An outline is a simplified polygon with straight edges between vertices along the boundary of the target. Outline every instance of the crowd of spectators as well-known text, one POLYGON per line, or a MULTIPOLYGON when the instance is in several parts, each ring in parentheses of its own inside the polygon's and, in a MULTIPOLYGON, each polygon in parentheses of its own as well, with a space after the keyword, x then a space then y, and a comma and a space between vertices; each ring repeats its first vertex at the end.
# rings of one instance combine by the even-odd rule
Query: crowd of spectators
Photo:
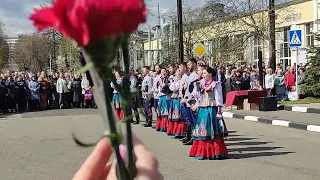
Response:
POLYGON ((30 111, 54 109, 73 108, 96 108, 91 89, 93 84, 86 78, 86 74, 74 74, 70 72, 64 73, 52 73, 48 75, 46 72, 32 73, 34 72, 12 72, 8 71, 5 73, 0 73, 0 113, 21 112, 28 110, 30 111))

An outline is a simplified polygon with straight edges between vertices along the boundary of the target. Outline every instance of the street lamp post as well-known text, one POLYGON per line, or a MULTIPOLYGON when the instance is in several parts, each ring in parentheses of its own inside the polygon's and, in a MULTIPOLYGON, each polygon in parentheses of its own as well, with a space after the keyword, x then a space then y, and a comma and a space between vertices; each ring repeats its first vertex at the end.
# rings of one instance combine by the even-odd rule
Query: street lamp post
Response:
POLYGON ((177 10, 178 22, 178 26, 179 42, 179 58, 180 62, 183 62, 184 60, 184 53, 183 36, 183 30, 182 13, 182 0, 177 0, 177 10))

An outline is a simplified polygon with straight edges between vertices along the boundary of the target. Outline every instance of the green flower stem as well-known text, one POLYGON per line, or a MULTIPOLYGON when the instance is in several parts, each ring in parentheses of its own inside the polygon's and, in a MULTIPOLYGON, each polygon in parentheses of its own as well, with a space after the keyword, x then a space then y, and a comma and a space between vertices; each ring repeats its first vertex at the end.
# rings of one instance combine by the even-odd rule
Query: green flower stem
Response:
POLYGON ((108 92, 110 92, 112 90, 110 86, 110 81, 107 81, 103 80, 103 87, 105 94, 105 99, 107 112, 108 116, 107 120, 109 123, 110 133, 116 136, 109 136, 110 141, 112 146, 114 150, 117 161, 117 175, 119 180, 129 180, 129 175, 125 165, 122 159, 119 151, 119 147, 121 139, 119 134, 118 134, 116 125, 114 119, 115 119, 112 105, 111 104, 111 99, 108 94, 108 92))
POLYGON ((92 61, 95 70, 98 74, 102 81, 101 85, 103 88, 105 108, 104 112, 105 123, 109 125, 110 137, 109 135, 110 142, 114 150, 117 161, 117 175, 119 180, 133 180, 136 174, 135 159, 133 149, 132 134, 131 125, 132 117, 130 103, 133 94, 130 91, 130 80, 129 67, 130 69, 128 42, 129 34, 122 34, 117 37, 113 38, 108 38, 96 42, 91 44, 84 48, 86 54, 85 59, 88 59, 88 62, 92 61), (121 106, 124 111, 126 119, 124 121, 126 125, 126 133, 127 155, 127 159, 128 165, 126 168, 126 165, 122 159, 119 152, 119 146, 122 140, 121 135, 116 125, 114 109, 111 104, 112 99, 108 94, 113 90, 110 86, 110 82, 113 82, 117 91, 118 91, 121 99, 121 106), (125 72, 124 70, 123 86, 121 87, 117 84, 116 80, 112 72, 113 66, 112 68, 111 63, 115 59, 117 50, 121 46, 123 51, 124 65, 125 72))
MULTIPOLYGON (((114 76, 110 67, 111 62, 113 61, 116 55, 116 52, 120 45, 122 41, 122 37, 115 38, 108 38, 96 42, 84 47, 84 52, 85 58, 87 62, 92 62, 95 70, 98 74, 98 78, 102 80, 99 84, 95 84, 96 88, 102 88, 103 90, 97 93, 103 93, 102 97, 104 98, 105 108, 106 112, 102 113, 105 123, 108 126, 110 134, 109 136, 110 143, 113 148, 117 161, 116 171, 119 180, 129 180, 129 175, 125 164, 120 155, 119 148, 121 141, 121 132, 117 132, 116 119, 113 106, 111 104, 112 99, 109 94, 112 90, 110 86, 111 80, 114 76)), ((90 72, 91 76, 96 77, 94 73, 90 72)), ((99 82, 99 80, 96 81, 99 82)))
MULTIPOLYGON (((132 117, 132 113, 130 105, 130 98, 131 100, 133 94, 130 91, 130 80, 130 76, 129 71, 130 67, 129 52, 128 37, 126 38, 124 38, 124 39, 121 46, 122 47, 124 64, 124 68, 123 91, 123 99, 125 99, 125 106, 121 106, 124 108, 125 116, 128 117, 132 117)), ((125 121, 126 126, 127 154, 128 168, 128 172, 130 176, 130 180, 133 180, 136 174, 135 158, 133 149, 132 134, 131 124, 132 118, 130 118, 125 121)))

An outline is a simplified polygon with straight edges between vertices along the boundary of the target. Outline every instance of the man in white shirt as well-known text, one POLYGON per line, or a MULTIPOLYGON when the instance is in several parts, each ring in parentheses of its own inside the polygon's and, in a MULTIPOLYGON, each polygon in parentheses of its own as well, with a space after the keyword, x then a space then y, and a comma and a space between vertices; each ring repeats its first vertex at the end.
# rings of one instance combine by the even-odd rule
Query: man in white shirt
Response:
POLYGON ((153 106, 155 110, 157 115, 157 120, 159 117, 158 111, 159 95, 159 87, 161 79, 161 71, 162 67, 160 65, 156 65, 155 67, 155 71, 156 75, 153 80, 153 85, 152 90, 153 94, 154 102, 153 106))
POLYGON ((153 84, 153 79, 151 74, 150 73, 150 67, 148 66, 144 66, 143 69, 144 79, 143 79, 141 88, 142 92, 143 104, 144 108, 144 112, 146 116, 146 121, 144 125, 144 127, 152 127, 152 111, 150 102, 153 96, 152 90, 153 84))
POLYGON ((191 94, 195 86, 195 80, 199 79, 198 78, 197 69, 197 61, 193 58, 187 62, 187 66, 189 70, 190 74, 189 75, 186 79, 185 86, 184 84, 185 91, 184 100, 185 98, 185 103, 183 106, 183 111, 182 109, 183 114, 183 118, 184 118, 187 126, 186 139, 185 137, 182 141, 184 145, 192 145, 193 142, 191 138, 192 129, 194 122, 194 115, 190 105, 188 102, 191 97, 191 94))
POLYGON ((138 109, 138 99, 142 97, 139 96, 137 85, 137 78, 134 71, 133 67, 131 67, 130 70, 130 92, 133 93, 131 104, 131 108, 134 113, 135 119, 137 121, 133 122, 133 120, 131 121, 135 124, 139 124, 140 120, 138 109))

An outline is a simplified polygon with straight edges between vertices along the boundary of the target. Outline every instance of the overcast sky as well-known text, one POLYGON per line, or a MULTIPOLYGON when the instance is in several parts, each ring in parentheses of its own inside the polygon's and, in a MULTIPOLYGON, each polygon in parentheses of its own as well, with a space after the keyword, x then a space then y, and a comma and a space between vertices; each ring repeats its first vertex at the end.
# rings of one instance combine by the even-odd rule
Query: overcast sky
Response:
MULTIPOLYGON (((0 20, 5 23, 6 33, 10 36, 14 36, 18 34, 31 33, 36 30, 32 27, 31 23, 28 19, 28 17, 32 11, 34 7, 36 7, 50 0, 0 0, 0 20)), ((156 17, 157 9, 157 5, 160 1, 160 10, 161 14, 173 9, 176 8, 176 0, 146 0, 147 4, 150 9, 150 11, 147 24, 154 26, 157 21, 157 15, 156 17)), ((203 4, 205 0, 185 0, 186 3, 191 4, 199 3, 203 4)))

